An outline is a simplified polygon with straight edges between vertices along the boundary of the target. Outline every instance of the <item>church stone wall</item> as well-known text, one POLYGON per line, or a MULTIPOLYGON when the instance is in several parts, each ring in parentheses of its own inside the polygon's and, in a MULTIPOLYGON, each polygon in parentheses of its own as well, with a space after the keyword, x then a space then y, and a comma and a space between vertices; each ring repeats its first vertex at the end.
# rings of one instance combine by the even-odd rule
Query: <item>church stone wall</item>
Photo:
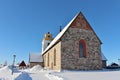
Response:
POLYGON ((61 70, 61 42, 57 42, 59 43, 55 43, 57 44, 54 46, 43 55, 44 59, 44 68, 46 68, 56 70, 61 70), (55 58, 54 53, 55 49, 56 51, 56 59, 53 58, 55 58), (54 60, 55 60, 55 61, 54 62, 54 60))
POLYGON ((101 51, 101 46, 100 42, 95 34, 92 30, 87 30, 74 27, 75 28, 71 27, 65 32, 66 33, 62 36, 61 41, 61 68, 64 69, 75 69, 79 70, 77 69, 84 70, 95 70, 100 69, 102 68, 101 51), (80 58, 79 55, 79 41, 82 39, 86 41, 86 53, 87 57, 85 58, 80 58))

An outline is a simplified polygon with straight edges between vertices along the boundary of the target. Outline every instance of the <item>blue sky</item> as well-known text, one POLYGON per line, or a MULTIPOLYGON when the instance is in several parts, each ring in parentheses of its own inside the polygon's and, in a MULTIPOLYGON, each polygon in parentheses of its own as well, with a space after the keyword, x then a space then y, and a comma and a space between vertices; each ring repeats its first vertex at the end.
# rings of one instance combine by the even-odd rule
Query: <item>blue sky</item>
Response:
POLYGON ((59 30, 59 26, 62 26, 62 29, 78 12, 82 11, 85 16, 103 43, 102 46, 102 51, 107 58, 108 59, 108 63, 114 62, 118 62, 118 58, 120 58, 120 46, 119 48, 120 42, 120 36, 119 38, 120 32, 120 1, 118 0, 68 0, 0 0, 0 58, 0 64, 4 63, 6 60, 8 63, 12 63, 13 59, 13 54, 17 55, 16 59, 16 63, 20 62, 25 59, 26 63, 28 62, 29 54, 31 52, 41 52, 41 45, 42 39, 45 33, 49 31, 53 34, 54 37, 58 34, 59 30))

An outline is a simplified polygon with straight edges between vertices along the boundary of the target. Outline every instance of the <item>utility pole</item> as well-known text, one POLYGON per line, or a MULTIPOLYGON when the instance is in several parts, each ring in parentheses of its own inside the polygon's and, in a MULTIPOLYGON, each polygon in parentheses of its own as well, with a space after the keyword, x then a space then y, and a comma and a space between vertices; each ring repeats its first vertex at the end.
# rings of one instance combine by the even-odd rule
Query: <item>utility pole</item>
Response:
POLYGON ((12 70, 12 74, 13 76, 14 68, 13 70, 14 67, 16 55, 13 55, 13 61, 12 70))

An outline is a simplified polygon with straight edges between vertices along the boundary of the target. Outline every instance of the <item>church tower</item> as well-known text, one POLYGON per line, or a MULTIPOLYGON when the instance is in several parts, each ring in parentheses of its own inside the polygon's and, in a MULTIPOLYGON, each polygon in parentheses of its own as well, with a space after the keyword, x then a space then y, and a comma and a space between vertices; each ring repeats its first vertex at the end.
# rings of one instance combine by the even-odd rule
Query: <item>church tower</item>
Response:
POLYGON ((52 37, 52 33, 51 35, 49 31, 46 35, 45 33, 42 43, 42 53, 44 51, 53 39, 52 37))

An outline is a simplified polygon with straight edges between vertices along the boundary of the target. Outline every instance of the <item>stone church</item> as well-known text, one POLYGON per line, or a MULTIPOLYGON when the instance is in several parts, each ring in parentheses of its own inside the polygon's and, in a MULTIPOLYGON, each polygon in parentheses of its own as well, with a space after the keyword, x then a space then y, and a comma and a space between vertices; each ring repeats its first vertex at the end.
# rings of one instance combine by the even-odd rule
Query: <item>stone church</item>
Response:
POLYGON ((94 31, 93 29, 86 19, 84 15, 80 12, 65 26, 57 36, 53 39, 52 34, 49 32, 46 34, 45 35, 42 42, 42 48, 43 64, 45 68, 47 68, 55 70, 61 70, 65 69, 76 70, 97 70, 101 69, 106 66, 106 62, 107 60, 103 54, 102 55, 101 46, 102 42, 101 41, 97 35, 94 31))

